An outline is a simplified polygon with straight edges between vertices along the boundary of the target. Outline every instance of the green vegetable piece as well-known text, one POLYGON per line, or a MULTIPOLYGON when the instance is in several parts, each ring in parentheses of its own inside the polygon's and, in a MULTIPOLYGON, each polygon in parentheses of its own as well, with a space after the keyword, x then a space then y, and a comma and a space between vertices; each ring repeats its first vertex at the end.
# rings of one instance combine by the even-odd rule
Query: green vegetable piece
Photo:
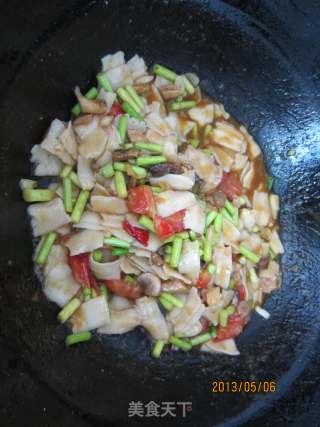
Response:
POLYGON ((136 91, 131 85, 127 85, 126 88, 125 88, 129 95, 139 107, 142 110, 144 108, 144 104, 142 100, 139 96, 136 91))
POLYGON ((172 336, 169 339, 169 343, 173 344, 174 345, 182 350, 186 352, 187 351, 191 350, 192 346, 193 345, 189 342, 185 340, 178 337, 172 336))
POLYGON ((120 171, 116 171, 115 174, 115 185, 117 193, 120 198, 126 198, 128 195, 126 183, 124 174, 120 171))
POLYGON ((154 75, 155 74, 160 76, 170 81, 175 82, 176 78, 177 78, 177 74, 173 71, 169 69, 158 64, 155 64, 153 68, 154 75))
POLYGON ((66 177, 67 178, 63 178, 63 197, 64 205, 66 212, 70 213, 73 209, 72 190, 72 184, 70 178, 66 177))
POLYGON ((136 161, 136 164, 139 166, 149 166, 167 162, 166 156, 160 155, 158 156, 148 156, 138 157, 136 161))
POLYGON ((113 92, 113 90, 108 78, 105 72, 101 72, 97 74, 96 77, 101 87, 107 92, 113 92))
POLYGON ((127 115, 123 115, 120 117, 118 129, 120 137, 121 143, 124 144, 126 137, 127 127, 128 117, 127 115))
POLYGON ((162 153, 163 151, 163 146, 153 143, 135 142, 134 145, 134 147, 140 150, 141 150, 158 153, 162 153))
POLYGON ((156 358, 159 358, 163 350, 165 344, 163 340, 158 340, 155 345, 152 351, 152 356, 156 358))
POLYGON ((84 210, 90 194, 88 190, 81 190, 79 194, 76 202, 71 215, 71 218, 74 223, 79 223, 84 210))
POLYGON ((240 245, 239 248, 240 253, 246 258, 252 262, 254 263, 258 263, 260 260, 260 256, 258 256, 251 251, 243 245, 240 245))
POLYGON ((190 340, 191 345, 194 346, 202 344, 211 340, 212 340, 212 337, 210 333, 208 332, 203 334, 202 334, 195 337, 192 337, 190 340))
POLYGON ((80 307, 81 303, 80 299, 75 297, 68 302, 59 313, 57 317, 60 322, 62 323, 66 322, 79 307, 80 307))
POLYGON ((174 111, 178 111, 187 109, 191 109, 195 107, 196 107, 197 104, 196 101, 191 101, 185 100, 187 101, 176 101, 172 102, 169 106, 169 110, 174 111))
POLYGON ((108 238, 104 238, 104 244, 110 246, 121 248, 130 248, 130 242, 124 241, 126 240, 119 239, 115 237, 106 237, 108 238))
POLYGON ((153 220, 149 217, 145 215, 142 215, 139 219, 139 224, 143 226, 147 229, 152 232, 155 232, 155 229, 153 220))
POLYGON ((42 202, 51 201, 55 196, 55 192, 45 189, 35 189, 29 188, 24 190, 23 189, 22 196, 24 200, 24 201, 32 203, 33 202, 42 202))
POLYGON ((88 341, 91 339, 92 335, 90 332, 84 331, 86 332, 81 332, 69 335, 66 337, 65 342, 66 346, 68 347, 75 344, 83 342, 88 341))
POLYGON ((100 173, 100 174, 106 178, 110 178, 114 176, 114 168, 112 163, 110 163, 101 168, 100 173))
POLYGON ((173 305, 179 308, 182 308, 184 305, 182 301, 173 295, 169 293, 165 292, 162 292, 160 296, 169 302, 173 305))
MULTIPOLYGON (((97 89, 96 87, 92 87, 84 96, 88 99, 92 100, 96 98, 98 94, 97 89)), ((81 112, 81 108, 79 103, 78 103, 72 108, 71 112, 72 112, 74 116, 78 116, 81 112)))
POLYGON ((47 260, 49 254, 51 250, 55 240, 57 236, 57 233, 53 232, 49 232, 43 242, 40 248, 36 258, 36 263, 39 264, 44 264, 47 260))
POLYGON ((183 239, 180 237, 174 237, 173 242, 172 251, 170 261, 170 266, 173 268, 177 268, 179 264, 180 259, 182 250, 183 239))
POLYGON ((121 104, 123 110, 130 116, 140 121, 144 120, 140 113, 135 110, 128 102, 125 102, 121 104))

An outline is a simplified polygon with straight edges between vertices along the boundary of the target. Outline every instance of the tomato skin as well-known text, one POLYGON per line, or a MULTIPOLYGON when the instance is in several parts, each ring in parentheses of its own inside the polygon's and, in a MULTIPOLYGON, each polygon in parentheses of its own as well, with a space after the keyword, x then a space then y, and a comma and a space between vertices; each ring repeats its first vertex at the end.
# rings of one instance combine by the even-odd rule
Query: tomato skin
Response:
POLYGON ((233 172, 228 173, 224 172, 223 171, 223 176, 219 188, 223 193, 225 193, 229 200, 233 200, 236 196, 241 196, 242 192, 242 185, 237 173, 233 172))
POLYGON ((202 271, 200 274, 197 282, 196 285, 197 288, 204 289, 208 288, 208 285, 212 277, 212 275, 207 271, 202 271))
POLYGON ((208 319, 204 317, 202 317, 201 316, 200 321, 202 328, 201 333, 205 332, 209 329, 210 323, 208 319))
POLYGON ((236 289, 238 293, 239 301, 240 302, 244 300, 245 300, 245 288, 243 284, 240 284, 236 286, 236 289))
POLYGON ((142 185, 137 187, 129 189, 129 191, 127 200, 127 204, 130 211, 136 213, 136 214, 147 215, 153 218, 155 215, 155 204, 152 191, 149 186, 142 185))
POLYGON ((117 115, 124 114, 124 110, 123 110, 121 105, 120 104, 115 102, 112 106, 108 114, 109 115, 116 117, 117 115))
POLYGON ((122 279, 117 279, 119 280, 101 280, 101 282, 107 286, 110 291, 119 296, 130 299, 136 299, 140 297, 142 293, 141 290, 140 286, 136 283, 129 283, 122 279))
POLYGON ((132 225, 126 220, 122 222, 122 224, 125 231, 143 245, 146 246, 148 245, 149 237, 149 233, 148 231, 132 225))
POLYGON ((185 230, 184 220, 185 214, 185 208, 169 216, 164 218, 156 215, 154 222, 155 228, 157 234, 161 239, 165 239, 176 233, 180 232, 185 230))
POLYGON ((98 291, 98 287, 94 276, 90 269, 90 253, 84 253, 73 256, 69 256, 69 265, 72 271, 73 276, 76 281, 81 284, 82 287, 91 287, 98 291))
POLYGON ((214 342, 218 342, 223 341, 230 338, 233 338, 241 334, 246 323, 246 321, 238 312, 235 313, 229 317, 227 326, 223 327, 219 324, 215 332, 217 333, 216 338, 213 339, 214 342))

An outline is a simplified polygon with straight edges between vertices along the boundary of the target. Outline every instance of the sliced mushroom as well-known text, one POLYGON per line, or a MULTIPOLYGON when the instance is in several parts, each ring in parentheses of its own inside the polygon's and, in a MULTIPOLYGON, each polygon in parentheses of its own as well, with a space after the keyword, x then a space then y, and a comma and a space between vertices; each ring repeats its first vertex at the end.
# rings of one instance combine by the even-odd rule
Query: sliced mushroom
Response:
POLYGON ((160 267, 164 265, 164 261, 161 257, 157 252, 155 252, 151 254, 151 259, 154 264, 160 267))
POLYGON ((153 177, 160 177, 164 175, 171 174, 183 174, 183 168, 181 164, 173 163, 163 163, 154 166, 149 169, 150 172, 153 177))
POLYGON ((160 294, 161 290, 161 282, 159 278, 155 275, 150 273, 143 273, 138 277, 137 282, 143 289, 144 293, 149 296, 156 296, 160 294))
POLYGON ((112 159, 117 161, 126 160, 134 158, 137 158, 139 155, 139 150, 134 149, 131 149, 127 150, 118 150, 113 152, 112 155, 112 159))

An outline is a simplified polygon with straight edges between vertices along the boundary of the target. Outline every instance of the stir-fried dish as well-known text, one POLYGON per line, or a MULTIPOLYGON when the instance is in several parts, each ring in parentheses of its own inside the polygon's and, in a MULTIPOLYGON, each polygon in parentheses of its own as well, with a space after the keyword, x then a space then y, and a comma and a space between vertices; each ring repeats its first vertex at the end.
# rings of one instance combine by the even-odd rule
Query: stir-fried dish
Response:
POLYGON ((31 149, 35 177, 50 177, 48 188, 41 188, 41 180, 22 179, 20 183, 24 200, 32 203, 28 208, 36 244, 34 260, 42 281, 44 294, 61 308, 57 318, 61 322, 69 322, 73 332, 66 339, 67 345, 89 340, 94 329, 101 334, 123 334, 141 325, 154 341, 152 355, 158 358, 166 345, 186 351, 196 347, 204 351, 239 355, 234 339, 243 331, 254 311, 268 319, 269 314, 262 306, 265 295, 280 287, 281 277, 278 256, 284 252, 278 233, 279 197, 271 192, 273 179, 266 174, 260 148, 245 128, 230 117, 221 104, 205 95, 200 89, 198 77, 191 73, 180 75, 158 64, 149 71, 143 59, 137 55, 125 63, 124 52, 118 52, 102 58, 102 70, 97 76, 97 84, 84 95, 77 86, 75 93, 78 102, 72 110, 72 119, 68 122, 53 120, 42 142, 31 149))

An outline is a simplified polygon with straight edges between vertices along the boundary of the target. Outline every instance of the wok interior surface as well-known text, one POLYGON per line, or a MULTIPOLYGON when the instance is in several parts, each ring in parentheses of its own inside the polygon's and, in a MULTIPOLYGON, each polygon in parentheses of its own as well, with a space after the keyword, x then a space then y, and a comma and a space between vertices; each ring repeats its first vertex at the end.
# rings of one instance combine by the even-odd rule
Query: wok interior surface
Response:
MULTIPOLYGON (((271 409, 274 402, 287 394, 295 381, 308 370, 318 346, 319 315, 319 216, 320 183, 319 172, 319 108, 315 84, 308 72, 313 64, 305 62, 306 70, 300 67, 298 55, 291 50, 266 27, 229 4, 221 2, 147 1, 111 1, 105 2, 66 2, 56 18, 26 52, 3 89, 1 108, 1 223, 2 227, 0 316, 2 337, 26 363, 32 373, 58 397, 89 417, 91 425, 126 425, 129 401, 192 401, 193 411, 184 419, 164 419, 168 423, 204 426, 225 424, 236 425, 271 409), (38 142, 53 118, 67 119, 74 100, 72 90, 77 83, 83 89, 93 86, 101 55, 123 49, 128 59, 136 53, 146 58, 150 66, 157 61, 180 72, 192 71, 199 75, 203 90, 223 102, 227 111, 247 126, 262 148, 269 173, 276 177, 275 190, 282 200, 280 220, 286 253, 282 258, 283 286, 266 301, 265 307, 272 315, 267 322, 256 314, 237 342, 242 355, 238 357, 167 351, 156 361, 150 356, 151 342, 140 329, 121 336, 98 337, 89 343, 68 350, 63 344, 67 328, 59 325, 56 319, 57 307, 45 300, 33 272, 31 235, 25 206, 20 197, 18 179, 30 175, 29 151, 38 142), (212 380, 277 380, 277 392, 272 394, 211 394, 212 380)), ((130 418, 130 425, 140 425, 146 420, 130 418)), ((162 421, 151 419, 154 424, 162 421)))

